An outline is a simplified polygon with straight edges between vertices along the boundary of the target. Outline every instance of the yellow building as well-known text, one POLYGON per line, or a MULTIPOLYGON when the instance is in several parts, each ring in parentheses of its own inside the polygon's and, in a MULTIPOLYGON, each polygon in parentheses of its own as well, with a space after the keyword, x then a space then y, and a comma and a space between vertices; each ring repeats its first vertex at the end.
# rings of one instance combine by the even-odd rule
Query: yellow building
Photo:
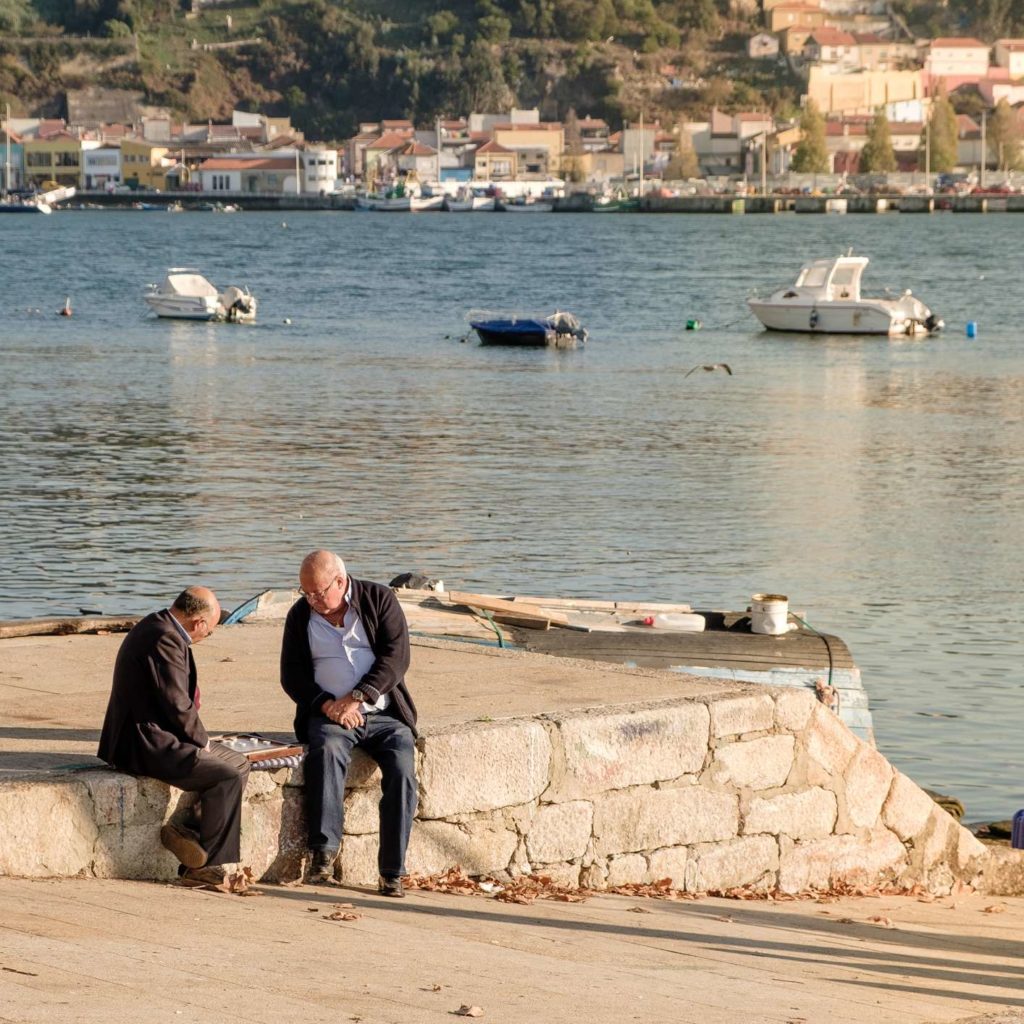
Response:
POLYGON ((122 179, 126 184, 143 189, 165 190, 167 171, 175 166, 175 161, 170 155, 170 149, 167 145, 154 143, 142 139, 123 139, 121 143, 122 163, 122 179))
POLYGON ((873 114, 878 107, 894 103, 923 99, 925 94, 921 70, 891 71, 874 70, 838 74, 834 69, 818 65, 810 67, 807 94, 822 113, 873 114))
POLYGON ((474 175, 477 180, 490 181, 505 181, 515 179, 517 175, 517 153, 513 150, 507 149, 492 140, 487 142, 476 150, 474 161, 474 175))
POLYGON ((559 174, 561 167, 561 158, 565 148, 565 135, 563 125, 554 121, 522 124, 500 123, 492 128, 492 140, 499 146, 516 152, 519 177, 545 177, 559 174))
POLYGON ((55 185, 79 187, 81 181, 83 148, 97 148, 100 142, 85 142, 65 132, 42 138, 24 140, 24 164, 26 184, 51 187, 55 185))

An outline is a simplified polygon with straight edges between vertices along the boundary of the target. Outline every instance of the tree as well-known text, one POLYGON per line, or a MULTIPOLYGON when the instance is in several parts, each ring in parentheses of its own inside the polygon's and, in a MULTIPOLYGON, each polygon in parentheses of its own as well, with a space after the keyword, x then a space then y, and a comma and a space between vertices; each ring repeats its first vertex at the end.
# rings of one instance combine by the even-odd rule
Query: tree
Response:
POLYGON ((570 107, 564 120, 565 149, 562 160, 562 173, 573 183, 583 182, 585 176, 583 164, 584 149, 578 117, 574 108, 570 107))
POLYGON ((668 180, 681 180, 699 177, 699 163, 693 144, 692 138, 684 125, 680 123, 674 128, 673 133, 676 138, 676 148, 663 173, 663 177, 668 180))
POLYGON ((948 98, 943 94, 934 101, 922 145, 923 150, 926 146, 929 150, 928 165, 931 172, 950 172, 957 164, 957 151, 958 131, 955 112, 948 98))
MULTIPOLYGON (((1020 165, 1021 149, 1020 131, 1017 123, 1016 114, 1005 97, 1000 99, 987 125, 987 148, 995 160, 997 168, 1002 171, 1014 170, 1020 165)), ((988 153, 984 155, 987 161, 988 153)))
POLYGON ((897 163, 892 144, 889 122, 883 108, 878 108, 868 131, 868 139, 861 153, 859 168, 863 173, 887 173, 897 170, 897 163))
POLYGON ((795 151, 791 166, 793 171, 804 173, 827 173, 830 168, 830 161, 826 143, 824 119, 813 99, 808 101, 800 120, 802 137, 795 151))

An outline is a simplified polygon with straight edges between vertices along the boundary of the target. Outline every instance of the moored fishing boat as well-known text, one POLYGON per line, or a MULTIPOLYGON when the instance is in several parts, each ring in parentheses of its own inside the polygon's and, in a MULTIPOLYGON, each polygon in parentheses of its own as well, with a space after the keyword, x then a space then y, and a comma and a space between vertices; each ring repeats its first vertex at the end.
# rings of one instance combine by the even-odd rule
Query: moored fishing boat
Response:
POLYGON ((573 314, 562 311, 546 314, 503 313, 483 311, 471 311, 467 316, 470 325, 477 333, 483 345, 523 346, 530 347, 574 347, 587 341, 588 333, 573 314))
POLYGON ((748 300, 749 308, 765 327, 771 330, 807 333, 901 335, 914 336, 937 332, 944 326, 942 320, 908 290, 895 298, 866 296, 861 294, 861 278, 869 261, 867 257, 848 255, 814 260, 803 265, 794 284, 778 289, 766 298, 754 297, 748 300))

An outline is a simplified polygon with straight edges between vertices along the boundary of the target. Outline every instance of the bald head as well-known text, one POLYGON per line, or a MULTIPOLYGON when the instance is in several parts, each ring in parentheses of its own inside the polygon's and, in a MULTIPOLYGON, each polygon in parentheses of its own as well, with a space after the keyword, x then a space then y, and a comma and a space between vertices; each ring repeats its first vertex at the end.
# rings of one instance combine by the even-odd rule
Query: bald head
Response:
POLYGON ((189 634, 193 644, 210 635, 220 620, 220 607, 217 597, 211 589, 200 586, 190 586, 177 596, 170 610, 189 634))
POLYGON ((299 570, 299 582, 301 590, 309 603, 322 615, 331 615, 339 612, 343 609, 347 579, 345 564, 337 554, 325 549, 310 552, 304 559, 299 570))
POLYGON ((308 554, 304 559, 299 571, 300 581, 304 576, 312 574, 317 577, 324 576, 340 575, 345 576, 346 572, 344 562, 337 554, 325 549, 321 549, 308 554))

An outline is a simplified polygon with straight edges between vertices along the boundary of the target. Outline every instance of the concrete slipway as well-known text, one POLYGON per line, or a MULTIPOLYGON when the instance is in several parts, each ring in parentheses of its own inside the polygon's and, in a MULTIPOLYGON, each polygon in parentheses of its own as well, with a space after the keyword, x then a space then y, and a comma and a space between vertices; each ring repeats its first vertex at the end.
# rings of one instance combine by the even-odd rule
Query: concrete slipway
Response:
MULTIPOLYGON (((1024 899, 967 892, 954 875, 976 872, 985 855, 916 799, 916 787, 789 697, 781 704, 750 687, 534 656, 508 655, 446 642, 416 641, 410 683, 427 727, 422 754, 426 802, 437 811, 416 830, 436 837, 418 853, 429 865, 450 854, 444 828, 485 840, 480 856, 496 856, 506 831, 518 845, 513 854, 596 881, 677 864, 695 888, 713 872, 757 871, 746 883, 756 889, 812 862, 795 855, 817 849, 810 870, 838 870, 841 849, 867 857, 880 880, 922 870, 941 895, 774 902, 710 899, 674 903, 602 894, 581 904, 539 903, 527 906, 415 890, 404 902, 383 900, 365 889, 260 885, 257 899, 193 891, 166 884, 90 876, 125 862, 103 846, 104 787, 126 785, 116 774, 91 767, 119 636, 26 637, 0 643, 0 789, 5 837, 0 844, 0 1003, 0 1021, 441 1021, 465 1004, 483 1007, 485 1021, 954 1021, 998 1012, 991 1021, 1024 1020, 1024 899), (472 807, 444 764, 466 774, 456 755, 475 758, 512 728, 534 738, 538 708, 545 711, 544 734, 572 738, 539 784, 566 801, 548 805, 523 791, 511 811, 499 793, 486 807, 472 807), (644 736, 680 714, 686 723, 705 722, 704 768, 661 767, 663 782, 626 777, 607 736, 625 737, 630 762, 644 736), (662 842, 651 817, 616 818, 625 797, 684 819, 704 805, 674 803, 707 790, 722 809, 734 798, 741 811, 727 839, 677 834, 675 849, 647 849, 662 842), (823 799, 805 806, 820 828, 790 841, 780 833, 778 806, 818 789, 834 796, 830 833, 820 830, 823 799), (79 793, 39 830, 31 807, 41 793, 79 793), (98 824, 88 837, 59 835, 73 813, 95 812, 98 824), (649 834, 640 852, 616 852, 601 843, 620 832, 649 834), (890 831, 914 854, 895 866, 875 839, 890 831), (53 847, 46 856, 73 866, 84 842, 81 868, 56 870, 25 847, 53 847), (582 815, 592 835, 575 860, 567 856, 582 815), (601 763, 600 779, 572 767, 573 750, 601 763), (339 902, 352 903, 356 921, 326 919, 339 902), (787 779, 776 776, 779 751, 795 750, 787 779), (621 717, 634 709, 645 728, 622 730, 621 717), (758 817, 758 835, 745 827, 758 817)), ((222 628, 197 648, 205 720, 212 729, 287 734, 291 709, 276 685, 279 624, 222 628)), ((133 850, 157 879, 169 869, 153 844, 157 822, 143 821, 133 850)), ((289 780, 266 781, 258 799, 288 807, 289 780)), ((800 831, 807 823, 791 813, 784 828, 800 831)), ((474 790, 489 788, 476 760, 474 790)), ((349 841, 373 846, 375 836, 356 834, 349 841)), ((166 793, 158 815, 173 811, 166 793)))

